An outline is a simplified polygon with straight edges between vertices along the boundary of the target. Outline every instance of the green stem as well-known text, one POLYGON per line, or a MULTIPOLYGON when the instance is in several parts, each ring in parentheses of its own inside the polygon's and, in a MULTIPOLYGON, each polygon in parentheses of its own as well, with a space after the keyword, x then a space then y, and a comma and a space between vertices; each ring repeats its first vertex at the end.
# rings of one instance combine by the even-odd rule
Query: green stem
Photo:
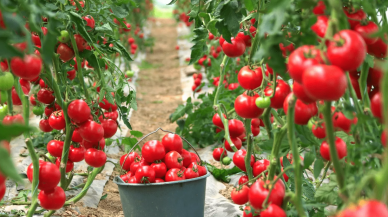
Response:
POLYGON ((231 140, 229 132, 228 123, 228 119, 224 118, 223 114, 219 106, 215 106, 216 111, 219 115, 221 119, 224 126, 225 135, 224 137, 228 142, 230 146, 235 152, 238 151, 234 144, 231 140))
POLYGON ((272 127, 270 120, 271 107, 269 107, 265 109, 263 115, 262 114, 263 118, 262 119, 264 123, 265 128, 267 132, 269 139, 272 139, 273 138, 272 127))
POLYGON ((12 89, 11 89, 7 91, 7 95, 8 95, 7 99, 8 113, 11 115, 13 115, 13 110, 12 95, 12 89))
MULTIPOLYGON (((253 41, 252 45, 251 50, 248 61, 248 65, 250 66, 252 62, 253 57, 257 49, 259 44, 260 44, 259 31, 259 27, 262 13, 258 13, 257 22, 256 33, 254 38, 253 41)), ((259 0, 258 5, 258 11, 261 11, 262 4, 262 0, 259 0)))
POLYGON ((330 157, 333 164, 336 172, 335 172, 337 179, 337 180, 339 187, 340 193, 345 195, 346 197, 347 195, 345 183, 345 178, 342 167, 341 168, 340 162, 335 144, 335 140, 334 129, 331 112, 331 103, 330 101, 326 101, 324 105, 323 113, 326 130, 327 139, 329 144, 330 150, 330 157))
POLYGON ((368 72, 369 67, 367 64, 363 64, 360 77, 358 81, 359 82, 360 90, 362 101, 363 101, 365 106, 369 108, 370 106, 370 100, 368 96, 367 86, 367 82, 368 72))
POLYGON ((32 204, 29 209, 27 215, 27 217, 32 217, 37 207, 38 203, 37 197, 38 195, 39 174, 39 160, 38 156, 37 156, 31 140, 29 139, 31 138, 26 138, 25 142, 28 150, 29 151, 33 166, 33 176, 32 185, 31 200, 31 204, 32 204))
POLYGON ((285 124, 275 135, 274 140, 273 147, 271 152, 269 169, 268 180, 272 180, 274 178, 278 164, 278 156, 282 140, 286 134, 287 130, 287 126, 285 124))
POLYGON ((245 119, 244 121, 245 129, 247 140, 247 152, 245 158, 245 166, 249 181, 250 180, 253 178, 253 173, 251 165, 251 158, 253 146, 252 142, 251 129, 251 119, 245 119))
POLYGON ((283 119, 281 119, 275 109, 271 109, 271 113, 278 123, 283 126, 284 124, 284 123, 283 119))
POLYGON ((225 55, 223 59, 221 64, 220 65, 220 78, 219 83, 216 94, 215 93, 214 104, 212 105, 216 106, 218 102, 218 100, 219 94, 223 86, 225 68, 227 68, 224 66, 228 63, 229 59, 226 55, 225 55))
POLYGON ((322 177, 322 180, 316 185, 316 189, 318 189, 321 185, 326 177, 327 172, 330 167, 331 163, 330 161, 328 162, 327 163, 324 169, 324 173, 322 177))

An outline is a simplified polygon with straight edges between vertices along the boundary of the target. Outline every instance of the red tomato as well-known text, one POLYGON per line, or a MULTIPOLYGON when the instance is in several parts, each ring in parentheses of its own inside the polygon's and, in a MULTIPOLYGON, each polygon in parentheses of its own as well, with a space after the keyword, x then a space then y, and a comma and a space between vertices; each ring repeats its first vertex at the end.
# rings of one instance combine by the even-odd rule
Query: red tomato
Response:
POLYGON ((214 160, 219 161, 224 157, 227 156, 227 152, 222 148, 215 148, 213 151, 213 155, 212 153, 214 160))
POLYGON ((357 122, 357 118, 353 118, 353 120, 348 119, 342 112, 335 112, 332 118, 333 120, 333 124, 336 129, 338 129, 342 130, 347 133, 349 133, 352 124, 356 124, 357 122))
POLYGON ((149 183, 154 183, 155 181, 155 173, 154 169, 150 166, 146 165, 147 166, 141 166, 140 169, 139 167, 135 173, 136 180, 140 183, 144 183, 142 184, 149 183))
POLYGON ((238 81, 241 86, 245 89, 249 90, 253 90, 259 87, 260 87, 261 83, 262 83, 263 77, 261 68, 257 68, 253 70, 251 70, 249 66, 245 66, 241 68, 238 74, 238 81))
POLYGON ((134 184, 139 183, 136 178, 137 177, 133 176, 128 179, 128 183, 133 183, 134 184))
POLYGON ((381 142, 384 147, 386 147, 387 143, 387 132, 388 131, 384 130, 381 135, 381 142))
MULTIPOLYGON (((118 113, 117 110, 115 111, 109 112, 105 112, 104 115, 106 119, 111 119, 115 121, 117 121, 118 117, 118 113)), ((102 120, 102 116, 100 116, 101 118, 102 120)))
POLYGON ((6 186, 5 182, 3 183, 1 183, 0 186, 0 200, 2 200, 6 192, 6 186))
POLYGON ((206 175, 207 171, 205 166, 198 165, 196 162, 192 162, 189 166, 188 168, 191 168, 198 171, 199 175, 199 176, 203 176, 206 175))
POLYGON ((179 181, 187 179, 185 177, 184 171, 181 170, 176 168, 172 168, 174 169, 171 169, 166 172, 165 179, 166 182, 179 181))
POLYGON ((13 73, 14 74, 19 77, 30 81, 38 77, 40 74, 42 67, 42 62, 40 58, 34 55, 25 55, 23 59, 19 58, 20 57, 15 57, 11 59, 10 66, 13 73))
MULTIPOLYGON (((277 80, 277 83, 274 96, 271 99, 271 107, 277 109, 282 108, 286 97, 291 92, 291 88, 290 87, 287 83, 282 80, 277 80)), ((264 91, 265 95, 265 96, 269 97, 273 95, 273 89, 270 88, 272 87, 266 87, 264 91)))
POLYGON ((52 128, 57 130, 61 130, 65 128, 66 126, 66 124, 64 116, 62 109, 61 111, 56 111, 51 114, 49 118, 49 123, 52 128))
POLYGON ((254 211, 254 209, 251 213, 251 208, 250 206, 246 206, 243 211, 243 215, 241 216, 246 217, 254 217, 252 216, 258 217, 260 216, 259 212, 254 211), (247 214, 248 213, 250 214, 247 214))
POLYGON ((68 115, 75 123, 80 124, 81 124, 87 121, 88 120, 91 113, 91 111, 89 107, 85 101, 83 100, 73 100, 68 106, 68 110, 67 108, 68 115))
POLYGON ((230 90, 234 90, 238 88, 239 87, 239 83, 232 83, 228 85, 228 89, 230 90))
MULTIPOLYGON (((246 172, 245 159, 246 154, 246 150, 242 149, 240 150, 238 150, 233 156, 233 163, 239 168, 245 172, 246 172)), ((253 155, 251 155, 251 162, 250 164, 252 168, 254 166, 255 160, 253 155)))
POLYGON ((326 137, 326 131, 325 124, 323 123, 319 124, 321 125, 315 124, 312 126, 312 131, 313 135, 319 139, 322 139, 326 137))
MULTIPOLYGON (((344 158, 347 154, 347 148, 346 144, 341 138, 337 137, 335 141, 336 151, 338 155, 339 159, 340 159, 344 158)), ((320 152, 321 156, 326 160, 330 161, 331 159, 330 154, 330 150, 329 145, 326 140, 321 143, 320 152)))
POLYGON ((246 185, 242 185, 237 188, 233 188, 232 192, 231 193, 231 197, 234 203, 240 205, 242 205, 248 202, 249 200, 249 187, 246 185))
MULTIPOLYGON (((376 87, 374 88, 379 88, 383 77, 383 73, 381 69, 380 69, 375 66, 374 68, 369 68, 368 77, 368 85, 376 87)), ((352 75, 351 78, 353 77, 352 75)))
POLYGON ((165 163, 164 162, 161 162, 157 163, 153 163, 149 166, 154 169, 155 173, 155 178, 164 178, 165 175, 167 171, 167 167, 165 163))
POLYGON ((229 129, 229 133, 231 137, 237 137, 243 134, 245 131, 244 125, 242 121, 235 119, 231 119, 230 121, 229 119, 228 125, 229 129))
POLYGON ((49 121, 48 119, 44 119, 39 122, 39 126, 40 130, 42 130, 44 132, 50 132, 54 129, 50 126, 49 121))
POLYGON ((108 111, 116 111, 117 109, 118 108, 116 103, 112 104, 108 102, 108 100, 104 98, 99 104, 100 107, 108 111))
POLYGON ((302 83, 302 79, 304 70, 311 66, 323 63, 321 56, 320 50, 315 47, 316 46, 308 45, 303 45, 295 50, 289 57, 288 64, 288 70, 291 77, 296 81, 300 83, 302 83))
POLYGON ((79 133, 79 129, 77 128, 75 128, 73 132, 72 139, 73 142, 80 143, 84 140, 83 139, 79 133))
POLYGON ((283 209, 279 207, 280 206, 274 204, 270 204, 267 208, 260 213, 260 217, 287 217, 287 216, 283 209))
POLYGON ((367 17, 366 13, 362 10, 354 11, 354 9, 349 9, 351 8, 344 7, 343 9, 346 16, 349 18, 348 21, 350 25, 351 29, 352 29, 359 24, 360 24, 360 20, 361 21, 367 18, 367 17))
POLYGON ((244 118, 257 118, 262 114, 264 110, 260 108, 257 107, 255 102, 256 100, 259 96, 260 95, 256 94, 253 96, 248 96, 246 92, 243 93, 236 98, 234 106, 235 108, 236 113, 241 117, 244 118))
POLYGON ((171 151, 167 153, 164 158, 165 163, 168 169, 177 168, 179 169, 182 168, 183 164, 183 159, 181 155, 177 152, 175 151, 171 151))
POLYGON ((327 49, 327 56, 332 65, 339 66, 342 70, 347 71, 356 70, 363 62, 366 56, 366 45, 363 39, 357 32, 350 30, 342 30, 334 36, 334 41, 330 42, 327 49))
POLYGON ((236 39, 241 39, 241 40, 245 42, 243 43, 247 46, 245 47, 251 47, 252 41, 252 39, 250 35, 249 34, 247 35, 244 34, 244 32, 239 32, 236 37, 236 39))
POLYGON ((243 40, 239 38, 231 38, 231 44, 226 41, 221 37, 220 40, 220 44, 224 53, 229 57, 238 57, 245 53, 246 46, 244 40, 243 40))
POLYGON ((354 27, 354 31, 358 32, 362 37, 367 45, 369 45, 374 43, 377 41, 378 37, 371 37, 369 36, 379 31, 379 26, 375 23, 373 21, 369 21, 366 25, 358 24, 354 27))
POLYGON ((140 159, 140 155, 135 152, 130 152, 129 154, 125 154, 121 156, 120 160, 120 164, 122 168, 123 169, 127 171, 131 170, 130 169, 131 164, 136 160, 134 159, 140 159))
POLYGON ((85 162, 89 165, 97 168, 102 166, 106 163, 106 159, 107 159, 106 155, 103 151, 92 148, 88 148, 85 154, 85 162))
POLYGON ((25 79, 21 78, 19 80, 20 85, 25 87, 27 90, 27 92, 30 92, 31 86, 29 81, 25 79))
POLYGON ((141 153, 142 153, 142 156, 146 162, 150 163, 154 162, 158 160, 163 160, 166 154, 165 149, 162 143, 156 140, 152 140, 147 142, 143 145, 141 153))
POLYGON ((246 175, 244 175, 240 177, 238 183, 240 185, 247 184, 247 183, 249 180, 248 176, 246 175))
POLYGON ((186 151, 188 150, 182 149, 182 151, 181 155, 183 159, 183 165, 184 167, 188 167, 192 162, 191 156, 190 152, 186 151))
POLYGON ((378 38, 376 42, 372 44, 368 45, 367 46, 367 51, 369 54, 374 56, 378 58, 382 58, 387 57, 387 51, 388 45, 380 38, 378 38))
POLYGON ((182 139, 181 139, 179 135, 175 134, 168 133, 170 134, 166 134, 162 139, 161 143, 162 143, 164 147, 166 152, 175 151, 179 153, 180 154, 182 153, 183 145, 182 139))
POLYGON ((81 52, 84 50, 87 45, 87 43, 85 39, 79 34, 74 34, 74 38, 77 46, 78 51, 81 52))
POLYGON ((196 153, 190 152, 189 152, 191 157, 191 161, 196 163, 199 164, 201 163, 201 161, 199 157, 196 153))
POLYGON ((101 121, 101 126, 103 127, 104 131, 104 138, 110 138, 115 135, 116 131, 117 133, 118 126, 116 121, 111 119, 104 119, 102 120, 101 121))
MULTIPOLYGON (((7 150, 9 154, 11 151, 10 146, 10 142, 5 140, 1 141, 0 142, 0 147, 1 147, 7 150)), ((2 176, 0 172, 0 183, 2 183, 2 181, 1 176, 2 176)))
MULTIPOLYGON (((95 22, 94 18, 90 15, 87 15, 83 17, 84 21, 85 19, 87 23, 86 26, 88 26, 92 29, 96 28, 95 27, 95 22)), ((88 31, 90 31, 89 29, 88 31)))
POLYGON ((72 145, 71 145, 69 150, 69 154, 68 159, 69 160, 73 162, 79 162, 83 160, 84 160, 84 158, 86 150, 83 146, 80 146, 77 148, 72 145))
MULTIPOLYGON (((304 104, 301 100, 297 99, 296 102, 295 106, 294 121, 297 124, 302 125, 306 125, 310 119, 318 113, 318 109, 315 103, 308 104, 304 104)), ((283 104, 283 108, 286 115, 288 112, 289 101, 293 95, 293 93, 290 93, 285 100, 283 104)))
MULTIPOLYGON (((222 129, 224 129, 224 127, 221 119, 218 113, 214 114, 214 115, 212 119, 213 124, 218 127, 222 129)), ((226 116, 227 115, 223 114, 224 118, 226 118, 226 116)))
POLYGON ((184 170, 184 175, 186 179, 191 179, 199 177, 199 173, 197 168, 195 167, 191 168, 188 168, 184 170))
POLYGON ((317 17, 317 21, 313 26, 312 24, 311 28, 319 37, 323 38, 325 36, 327 28, 328 28, 328 24, 329 18, 326 16, 322 15, 317 17))
POLYGON ((40 79, 39 82, 39 86, 42 88, 49 88, 45 83, 43 79, 40 79))
MULTIPOLYGON (((234 145, 235 146, 237 150, 241 149, 242 144, 241 140, 237 137, 231 137, 231 140, 234 145)), ((227 140, 225 138, 224 145, 226 150, 230 152, 234 152, 234 151, 227 140)))
POLYGON ((306 69, 303 75, 303 85, 307 94, 312 98, 319 100, 336 101, 341 97, 342 97, 345 92, 347 87, 347 83, 346 76, 343 70, 337 66, 329 65, 316 65, 310 67, 306 69))
POLYGON ((86 140, 83 140, 81 144, 81 145, 86 148, 84 149, 94 148, 99 150, 103 150, 105 146, 105 139, 103 138, 98 142, 90 142, 86 140))
POLYGON ((57 186, 55 186, 55 188, 44 191, 41 191, 38 196, 38 198, 42 207, 43 208, 47 210, 57 210, 61 208, 62 208, 66 201, 66 195, 64 191, 61 187, 57 186))
MULTIPOLYGON (((66 166, 66 170, 65 168, 66 173, 71 172, 74 167, 74 163, 69 160, 68 159, 66 166)), ((61 158, 57 158, 56 161, 56 165, 59 169, 60 168, 61 160, 61 158)))
POLYGON ((91 142, 98 142, 103 138, 104 134, 104 130, 102 126, 96 122, 92 121, 88 121, 79 126, 79 130, 78 131, 83 139, 88 141, 91 142))
POLYGON ((53 94, 54 92, 47 89, 40 89, 38 93, 37 94, 37 98, 39 102, 46 104, 50 104, 55 101, 55 96, 53 94))
POLYGON ((31 105, 36 106, 37 105, 36 100, 34 96, 35 95, 31 95, 29 99, 31 104, 31 105))
MULTIPOLYGON (((55 188, 55 186, 57 186, 60 181, 61 175, 59 170, 57 166, 56 165, 49 162, 40 161, 39 164, 39 180, 38 189, 39 189, 43 191, 47 190, 51 190, 55 188)), ((31 183, 32 182, 33 176, 33 164, 31 163, 27 169, 27 176, 31 183)))
POLYGON ((208 34, 208 38, 209 40, 213 40, 214 39, 214 35, 213 34, 209 32, 208 34))
MULTIPOLYGON (((13 105, 22 105, 21 98, 20 100, 19 96, 16 91, 15 87, 12 87, 12 89, 11 96, 13 105)), ((27 88, 26 88, 23 86, 21 86, 22 90, 25 95, 28 95, 28 91, 27 88)))
POLYGON ((2 124, 5 125, 20 124, 24 124, 24 120, 22 115, 20 114, 19 114, 12 116, 6 115, 3 119, 3 120, 2 124))
POLYGON ((298 83, 299 82, 294 82, 293 85, 293 92, 296 97, 303 102, 303 103, 308 104, 315 102, 315 100, 313 98, 309 97, 305 90, 304 89, 303 85, 298 83))
POLYGON ((66 45, 67 44, 61 43, 57 48, 57 49, 56 53, 58 54, 60 59, 65 62, 69 61, 74 58, 75 55, 73 49, 66 45))
POLYGON ((325 14, 325 11, 326 7, 323 1, 318 1, 317 5, 314 7, 313 12, 316 15, 321 15, 325 14))
MULTIPOLYGON (((264 181, 259 179, 251 186, 249 194, 249 201, 251 205, 255 210, 259 210, 263 208, 262 204, 269 193, 269 189, 265 187, 267 186, 266 185, 264 181)), ((284 185, 282 181, 278 180, 273 187, 273 188, 270 195, 268 200, 268 204, 272 204, 280 206, 282 205, 284 196, 285 196, 285 189, 284 185)), ((267 184, 271 181, 267 180, 267 184)))
POLYGON ((377 92, 371 99, 371 111, 373 115, 377 118, 382 119, 383 117, 382 108, 383 106, 382 101, 382 97, 381 92, 377 92))
MULTIPOLYGON (((253 173, 254 177, 258 176, 259 175, 268 168, 270 164, 269 160, 265 159, 261 160, 259 160, 254 163, 253 168, 253 173)), ((265 173, 268 174, 268 172, 265 173)))
POLYGON ((64 143, 63 141, 56 140, 52 140, 48 142, 47 146, 47 150, 52 156, 57 157, 61 157, 62 155, 64 143))

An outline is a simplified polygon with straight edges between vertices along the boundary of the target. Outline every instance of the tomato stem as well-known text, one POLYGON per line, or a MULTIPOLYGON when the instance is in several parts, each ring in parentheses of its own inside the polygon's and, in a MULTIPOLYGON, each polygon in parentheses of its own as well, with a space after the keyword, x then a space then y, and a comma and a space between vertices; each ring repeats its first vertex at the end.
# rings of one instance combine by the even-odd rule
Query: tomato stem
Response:
POLYGON ((252 142, 251 129, 251 119, 245 119, 244 122, 245 129, 247 140, 247 152, 245 158, 245 165, 248 177, 249 180, 253 178, 253 173, 251 165, 251 158, 253 146, 252 142))
POLYGON ((11 115, 13 115, 13 110, 12 95, 12 89, 8 90, 7 91, 8 98, 7 96, 8 113, 11 115))
MULTIPOLYGON (((252 60, 253 57, 258 48, 259 43, 260 45, 259 28, 260 22, 262 13, 258 13, 257 21, 256 32, 255 37, 254 37, 252 45, 250 54, 249 55, 248 61, 248 65, 251 66, 252 60)), ((258 5, 257 11, 261 11, 264 3, 263 2, 262 0, 259 0, 258 5)))
POLYGON ((283 126, 284 124, 284 123, 283 119, 281 119, 275 109, 271 109, 271 113, 275 119, 279 124, 283 126))
POLYGON ((282 140, 286 134, 287 130, 287 125, 285 125, 275 134, 274 138, 273 147, 271 152, 269 169, 268 180, 272 180, 274 178, 275 174, 278 164, 278 156, 282 140))
POLYGON ((218 100, 219 94, 222 88, 223 86, 224 88, 223 80, 224 82, 224 77, 225 67, 226 69, 225 65, 228 63, 229 59, 226 55, 225 55, 223 59, 221 64, 220 65, 220 78, 219 83, 216 94, 215 93, 214 104, 212 105, 216 106, 218 102, 218 100))
POLYGON ((330 161, 328 162, 327 162, 325 167, 324 169, 324 173, 322 177, 322 180, 316 185, 316 189, 318 189, 321 185, 326 177, 327 172, 330 167, 331 163, 330 161))
MULTIPOLYGON (((238 151, 234 144, 231 140, 229 133, 228 123, 228 119, 224 118, 223 114, 218 104, 215 108, 221 119, 224 126, 225 135, 224 137, 228 142, 230 146, 235 152, 238 151)), ((224 149, 226 148, 224 147, 223 147, 224 149)))
POLYGON ((262 114, 262 119, 264 123, 265 128, 267 132, 269 139, 272 139, 273 138, 272 127, 270 120, 270 117, 271 107, 269 107, 265 109, 263 115, 262 114))

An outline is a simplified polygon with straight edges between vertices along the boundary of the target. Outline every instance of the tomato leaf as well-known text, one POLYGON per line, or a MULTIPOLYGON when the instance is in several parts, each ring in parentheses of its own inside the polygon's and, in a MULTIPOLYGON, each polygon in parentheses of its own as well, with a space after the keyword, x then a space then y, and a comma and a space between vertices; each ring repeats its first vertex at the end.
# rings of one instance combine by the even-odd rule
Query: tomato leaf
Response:
POLYGON ((330 204, 336 204, 339 199, 340 201, 338 194, 338 185, 336 181, 336 178, 334 174, 331 174, 330 177, 330 182, 328 183, 324 183, 317 189, 315 193, 315 197, 316 201, 320 202, 324 202, 330 204))
POLYGON ((129 54, 127 49, 118 41, 117 41, 113 43, 115 44, 113 45, 117 45, 115 46, 120 50, 122 55, 127 59, 125 60, 132 61, 132 58, 130 56, 130 54, 129 54))
POLYGON ((126 11, 124 7, 112 5, 111 9, 112 9, 113 14, 118 18, 122 19, 128 16, 129 14, 127 10, 126 11))
POLYGON ((254 1, 252 0, 244 0, 245 7, 248 11, 252 11, 254 10, 256 5, 254 1))
POLYGON ((322 159, 317 159, 314 164, 314 178, 318 178, 321 172, 321 171, 324 167, 324 163, 322 159))
POLYGON ((52 65, 52 59, 54 55, 53 48, 56 45, 57 41, 57 36, 61 35, 60 34, 58 30, 58 26, 61 24, 57 19, 53 18, 54 19, 50 19, 50 21, 47 28, 48 28, 47 35, 46 34, 43 38, 41 53, 41 56, 46 65, 52 65))
POLYGON ((105 200, 107 198, 108 194, 103 195, 100 199, 101 200, 105 200))
POLYGON ((21 135, 22 133, 31 131, 33 128, 27 126, 16 124, 8 125, 4 125, 0 123, 0 140, 10 140, 14 137, 21 135))
POLYGON ((95 31, 97 32, 109 34, 113 34, 113 31, 110 25, 108 24, 110 23, 105 23, 105 24, 101 26, 95 27, 95 31))
POLYGON ((23 57, 23 53, 19 50, 17 49, 13 46, 9 44, 9 42, 0 37, 0 48, 1 46, 0 52, 0 56, 4 58, 11 58, 16 56, 21 57, 23 57))
POLYGON ((171 2, 166 5, 171 5, 177 2, 177 0, 172 0, 171 2))
POLYGON ((206 40, 208 35, 208 31, 202 26, 193 30, 195 34, 192 41, 194 44, 192 48, 191 46, 191 51, 190 64, 196 63, 199 59, 203 57, 203 56, 208 50, 206 43, 206 40))
POLYGON ((316 157, 316 156, 314 152, 310 152, 304 155, 304 162, 303 160, 304 165, 304 169, 310 168, 309 167, 314 161, 316 157))
POLYGON ((139 131, 136 131, 132 130, 131 129, 130 134, 137 138, 139 138, 143 137, 143 133, 139 131))
POLYGON ((206 163, 206 165, 209 171, 213 176, 215 179, 228 183, 230 182, 230 177, 228 177, 228 176, 242 172, 238 167, 234 166, 233 168, 229 169, 219 169, 212 165, 208 163, 206 163))
POLYGON ((0 148, 0 170, 3 175, 10 178, 15 181, 20 183, 24 181, 23 180, 20 175, 19 175, 9 154, 7 150, 1 147, 0 148))

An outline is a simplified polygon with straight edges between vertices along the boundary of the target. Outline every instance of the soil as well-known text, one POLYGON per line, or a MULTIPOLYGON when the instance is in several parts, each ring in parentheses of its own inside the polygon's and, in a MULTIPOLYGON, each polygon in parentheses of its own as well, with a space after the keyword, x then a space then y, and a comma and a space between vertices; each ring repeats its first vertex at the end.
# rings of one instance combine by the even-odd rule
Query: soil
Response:
MULTIPOLYGON (((146 58, 147 66, 140 70, 139 77, 137 81, 137 94, 138 110, 133 112, 130 122, 134 130, 147 134, 155 130, 160 127, 165 130, 174 131, 177 126, 175 123, 170 123, 169 117, 182 102, 182 94, 180 78, 180 69, 177 54, 175 48, 177 41, 176 25, 174 20, 170 19, 156 19, 156 25, 153 25, 151 35, 155 40, 155 44, 153 49, 153 53, 148 53, 146 58)), ((119 175, 119 170, 116 168, 106 185, 104 189, 103 195, 108 194, 107 198, 99 202, 98 209, 83 207, 81 201, 67 208, 67 213, 61 216, 74 216, 74 206, 80 211, 79 217, 124 217, 118 189, 117 185, 112 181, 115 176, 119 175)), ((157 133, 147 138, 146 142, 153 139, 161 140, 165 133, 157 133)), ((119 159, 118 155, 115 159, 119 159)))
POLYGON ((236 187, 235 186, 227 183, 223 183, 226 187, 226 188, 219 191, 219 193, 225 197, 226 198, 230 200, 232 200, 231 198, 231 194, 232 190, 236 187))

